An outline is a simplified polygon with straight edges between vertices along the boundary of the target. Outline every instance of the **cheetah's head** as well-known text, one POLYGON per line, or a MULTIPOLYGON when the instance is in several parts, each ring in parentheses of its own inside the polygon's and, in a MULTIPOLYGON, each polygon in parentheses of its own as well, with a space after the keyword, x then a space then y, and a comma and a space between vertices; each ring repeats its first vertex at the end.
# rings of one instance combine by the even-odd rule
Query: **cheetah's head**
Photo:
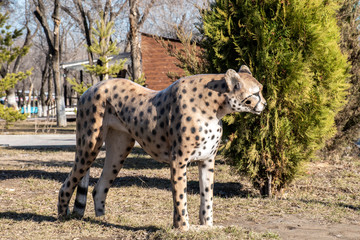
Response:
POLYGON ((244 65, 240 67, 239 73, 231 69, 226 72, 225 77, 229 90, 229 91, 226 95, 229 106, 233 112, 250 112, 255 114, 259 114, 265 109, 266 103, 261 91, 263 87, 252 75, 251 70, 246 66, 244 65))

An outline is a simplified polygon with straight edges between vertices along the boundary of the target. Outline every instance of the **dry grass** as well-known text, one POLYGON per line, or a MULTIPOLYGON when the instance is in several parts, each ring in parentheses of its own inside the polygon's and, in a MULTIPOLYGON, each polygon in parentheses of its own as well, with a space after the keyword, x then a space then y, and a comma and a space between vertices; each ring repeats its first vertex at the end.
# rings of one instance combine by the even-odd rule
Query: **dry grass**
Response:
MULTIPOLYGON (((358 156, 348 156, 309 163, 306 167, 306 175, 299 178, 280 196, 272 199, 262 199, 246 180, 236 175, 231 174, 231 169, 220 160, 217 161, 215 179, 216 177, 214 204, 214 229, 205 229, 198 227, 199 195, 197 166, 189 166, 188 201, 191 229, 188 233, 182 233, 172 229, 172 200, 170 188, 169 171, 166 165, 154 161, 139 148, 135 148, 108 194, 105 217, 96 218, 90 193, 84 219, 70 219, 66 221, 57 221, 56 214, 57 194, 71 167, 74 155, 73 149, 54 150, 14 149, 0 148, 0 239, 210 239, 356 239, 360 239, 360 203, 359 194, 360 164, 358 156)), ((91 191, 101 173, 101 168, 105 153, 102 151, 91 172, 91 191)))

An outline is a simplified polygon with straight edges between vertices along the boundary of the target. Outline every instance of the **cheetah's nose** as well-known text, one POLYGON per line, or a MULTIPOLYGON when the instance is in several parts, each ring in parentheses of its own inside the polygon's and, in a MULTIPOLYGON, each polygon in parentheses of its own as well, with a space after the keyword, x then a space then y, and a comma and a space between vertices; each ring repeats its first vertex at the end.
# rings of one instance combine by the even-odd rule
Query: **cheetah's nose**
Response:
POLYGON ((265 109, 266 105, 266 103, 261 103, 259 102, 255 107, 255 111, 260 112, 261 112, 265 109))

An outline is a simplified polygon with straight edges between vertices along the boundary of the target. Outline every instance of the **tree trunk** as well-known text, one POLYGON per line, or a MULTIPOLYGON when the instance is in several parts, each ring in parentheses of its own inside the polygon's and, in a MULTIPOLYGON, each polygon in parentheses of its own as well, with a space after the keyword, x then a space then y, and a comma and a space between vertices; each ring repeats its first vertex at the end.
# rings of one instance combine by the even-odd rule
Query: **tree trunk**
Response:
POLYGON ((7 103, 7 107, 11 107, 15 109, 16 110, 18 110, 18 106, 16 100, 15 88, 11 88, 6 91, 7 103))
POLYGON ((47 77, 48 83, 48 94, 47 98, 45 102, 44 113, 45 116, 49 117, 50 113, 50 108, 52 104, 53 100, 53 95, 52 97, 53 89, 53 80, 51 71, 49 69, 49 73, 47 77))
POLYGON ((267 175, 267 180, 265 184, 260 188, 260 192, 261 196, 266 197, 270 197, 271 199, 272 195, 272 176, 269 172, 267 175))
POLYGON ((60 73, 60 31, 59 33, 60 25, 60 0, 55 0, 54 12, 52 16, 54 23, 54 28, 53 35, 54 33, 53 44, 53 59, 52 64, 54 81, 55 89, 56 113, 57 121, 57 126, 64 127, 67 125, 65 111, 65 106, 64 97, 62 93, 62 87, 60 73))
MULTIPOLYGON (((103 80, 108 80, 109 78, 109 74, 104 74, 104 76, 103 80)), ((107 61, 105 64, 106 69, 110 69, 109 68, 109 64, 107 61)), ((108 71, 109 70, 107 70, 107 71, 108 71)))
MULTIPOLYGON (((138 32, 142 26, 147 18, 150 12, 150 10, 154 4, 155 2, 155 0, 151 0, 144 10, 143 13, 143 15, 141 17, 137 14, 138 15, 136 19, 137 26, 138 32)), ((124 52, 130 52, 131 48, 131 28, 130 30, 127 34, 126 39, 126 44, 124 50, 124 52)), ((136 13, 139 13, 137 3, 138 0, 135 0, 136 2, 136 13)), ((132 1, 134 1, 134 0, 130 0, 129 4, 131 8, 132 1)), ((130 18, 131 16, 131 11, 130 13, 130 18)))
POLYGON ((33 82, 30 76, 29 81, 30 79, 30 84, 28 98, 27 104, 26 109, 27 107, 27 113, 28 111, 30 118, 31 116, 31 106, 33 91, 33 82))
POLYGON ((47 79, 49 73, 48 64, 49 59, 48 54, 44 65, 44 69, 42 70, 41 81, 40 91, 39 96, 38 107, 39 111, 38 112, 38 116, 41 117, 46 116, 45 106, 46 106, 45 92, 44 88, 45 88, 46 79, 47 79))
MULTIPOLYGON (((58 48, 54 52, 52 64, 53 72, 54 85, 55 93, 56 111, 57 125, 61 127, 65 127, 67 125, 65 111, 65 101, 64 96, 62 93, 62 87, 60 73, 60 64, 59 53, 58 48)), ((55 29, 54 34, 54 35, 59 33, 58 29, 57 27, 57 32, 55 29)), ((55 35, 55 39, 57 38, 55 35)))
POLYGON ((138 18, 139 20, 138 11, 138 0, 130 0, 130 13, 129 17, 130 23, 130 43, 131 49, 132 71, 132 80, 139 79, 141 76, 141 58, 139 42, 139 37, 138 18))

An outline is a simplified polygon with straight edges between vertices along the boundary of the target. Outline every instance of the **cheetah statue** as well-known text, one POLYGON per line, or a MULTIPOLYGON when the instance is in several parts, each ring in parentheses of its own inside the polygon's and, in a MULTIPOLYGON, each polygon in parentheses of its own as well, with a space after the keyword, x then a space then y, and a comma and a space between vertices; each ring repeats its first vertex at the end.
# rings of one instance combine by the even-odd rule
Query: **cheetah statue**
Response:
POLYGON ((59 218, 69 214, 69 201, 76 187, 77 191, 73 212, 81 217, 84 215, 89 178, 89 170, 105 140, 106 156, 103 171, 92 193, 94 201, 96 216, 105 215, 105 200, 110 187, 123 165, 136 140, 151 157, 160 162, 167 163, 170 167, 174 211, 173 220, 174 227, 185 231, 189 229, 187 205, 187 167, 190 162, 197 162, 199 171, 200 199, 200 224, 209 226, 213 225, 213 195, 215 158, 222 133, 222 117, 233 112, 247 112, 259 114, 264 110, 266 103, 262 95, 262 86, 252 75, 247 66, 241 66, 239 72, 230 69, 224 74, 217 74, 195 75, 179 79, 167 88, 161 91, 150 90, 126 79, 113 79, 100 82, 88 89, 81 97, 78 104, 77 119, 75 162, 70 173, 59 191, 58 208, 59 218))

